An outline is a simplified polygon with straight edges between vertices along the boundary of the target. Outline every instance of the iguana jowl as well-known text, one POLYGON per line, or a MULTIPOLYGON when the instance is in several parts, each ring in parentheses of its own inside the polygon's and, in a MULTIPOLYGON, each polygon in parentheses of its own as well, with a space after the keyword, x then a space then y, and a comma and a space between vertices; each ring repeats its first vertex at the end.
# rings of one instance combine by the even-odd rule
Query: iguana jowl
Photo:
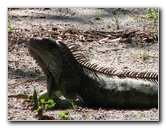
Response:
MULTIPOLYGON (((154 107, 158 107, 158 73, 141 72, 143 73, 133 72, 117 72, 114 70, 107 68, 101 68, 97 65, 88 63, 88 62, 82 54, 77 53, 74 47, 75 45, 71 44, 67 45, 60 41, 55 41, 50 39, 44 38, 39 38, 35 37, 30 39, 29 43, 29 50, 32 56, 40 66, 44 72, 46 76, 47 80, 47 89, 48 97, 54 98, 54 92, 59 90, 66 99, 72 100, 75 104, 80 105, 92 106, 107 107, 139 108, 154 107)), ((58 104, 63 105, 64 101, 69 101, 64 99, 65 100, 58 100, 58 104)))

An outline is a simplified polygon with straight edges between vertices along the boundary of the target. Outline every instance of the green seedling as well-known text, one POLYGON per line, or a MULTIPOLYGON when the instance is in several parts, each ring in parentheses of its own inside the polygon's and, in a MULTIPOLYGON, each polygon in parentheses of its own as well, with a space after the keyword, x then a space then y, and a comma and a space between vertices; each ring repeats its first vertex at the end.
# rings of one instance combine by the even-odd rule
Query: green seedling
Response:
POLYGON ((158 19, 158 8, 148 8, 149 16, 149 18, 154 20, 155 24, 158 19))
POLYGON ((68 100, 71 105, 72 109, 76 110, 76 107, 73 101, 68 99, 68 100))
POLYGON ((13 32, 14 28, 11 24, 12 23, 8 22, 8 32, 11 33, 13 32))
POLYGON ((72 118, 70 116, 68 111, 62 111, 64 112, 60 112, 59 115, 60 119, 63 120, 71 120, 72 118))
POLYGON ((94 19, 97 20, 101 20, 101 19, 100 15, 97 11, 94 16, 94 19))
POLYGON ((144 51, 141 51, 141 57, 144 61, 145 60, 149 58, 149 55, 148 55, 146 50, 142 50, 144 51))
POLYGON ((143 114, 141 114, 135 119, 138 120, 142 121, 143 119, 143 114))
POLYGON ((158 41, 158 37, 156 33, 157 32, 152 31, 151 33, 150 31, 150 37, 145 41, 149 42, 147 41, 156 42, 158 41))
POLYGON ((34 111, 37 112, 41 109, 45 110, 49 109, 54 108, 55 104, 54 100, 50 99, 47 101, 44 99, 40 99, 39 102, 39 106, 37 110, 34 111))
POLYGON ((120 23, 118 19, 117 18, 113 18, 113 20, 115 23, 116 29, 117 29, 121 28, 119 26, 120 23))
POLYGON ((148 51, 144 50, 142 52, 141 50, 141 55, 140 55, 143 60, 149 59, 152 58, 159 58, 155 56, 151 56, 146 52, 148 51))

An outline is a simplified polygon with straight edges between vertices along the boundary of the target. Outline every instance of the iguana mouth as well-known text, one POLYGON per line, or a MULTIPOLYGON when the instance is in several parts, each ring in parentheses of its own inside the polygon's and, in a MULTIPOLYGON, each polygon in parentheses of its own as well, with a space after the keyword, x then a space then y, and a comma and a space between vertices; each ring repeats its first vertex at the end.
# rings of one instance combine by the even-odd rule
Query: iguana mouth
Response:
MULTIPOLYGON (((34 37, 30 39, 28 43, 30 49, 31 48, 36 47, 35 43, 38 41, 41 41, 43 39, 39 37, 34 37)), ((39 46, 38 48, 40 48, 39 46)))
POLYGON ((29 47, 29 48, 34 49, 35 47, 35 50, 41 49, 39 50, 43 49, 47 49, 52 46, 55 45, 52 41, 51 43, 51 40, 47 38, 34 37, 30 39, 28 43, 29 47), (49 42, 49 45, 47 45, 48 43, 47 44, 44 42, 49 42))

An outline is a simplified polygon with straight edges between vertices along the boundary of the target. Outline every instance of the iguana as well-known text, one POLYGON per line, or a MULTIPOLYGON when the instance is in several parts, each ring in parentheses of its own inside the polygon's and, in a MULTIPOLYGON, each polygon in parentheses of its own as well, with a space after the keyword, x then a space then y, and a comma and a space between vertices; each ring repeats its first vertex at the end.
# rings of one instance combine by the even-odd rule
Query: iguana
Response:
POLYGON ((29 49, 30 54, 36 61, 44 72, 47 79, 47 92, 43 95, 56 100, 56 105, 61 107, 68 106, 69 101, 75 102, 74 104, 82 106, 107 107, 128 108, 137 108, 158 107, 158 73, 152 72, 133 72, 129 71, 119 72, 114 69, 101 67, 96 64, 92 64, 87 60, 83 54, 78 52, 75 44, 66 44, 61 41, 45 38, 34 37, 30 39, 28 43, 29 49), (58 97, 58 93, 59 92, 63 95, 58 97))

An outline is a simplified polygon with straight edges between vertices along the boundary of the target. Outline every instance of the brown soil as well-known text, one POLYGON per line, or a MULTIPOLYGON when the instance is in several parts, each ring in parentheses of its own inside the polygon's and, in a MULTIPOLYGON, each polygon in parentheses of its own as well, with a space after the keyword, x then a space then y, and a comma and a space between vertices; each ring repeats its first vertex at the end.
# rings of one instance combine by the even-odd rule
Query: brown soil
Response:
MULTIPOLYGON (((154 23, 154 20, 149 18, 149 12, 145 9, 133 9, 131 8, 127 9, 91 8, 81 8, 45 9, 41 8, 39 9, 33 8, 35 9, 9 9, 9 21, 11 25, 9 30, 8 39, 8 95, 15 94, 32 94, 35 86, 38 93, 45 91, 46 87, 45 77, 40 68, 35 62, 29 54, 27 44, 26 44, 31 37, 36 34, 45 37, 50 37, 56 39, 60 39, 78 44, 85 50, 84 54, 89 58, 91 63, 97 63, 102 66, 111 68, 115 68, 118 70, 122 70, 143 71, 158 72, 158 43, 157 39, 158 27, 158 23, 154 23), (119 37, 108 39, 107 37, 109 34, 105 32, 111 32, 134 33, 133 38, 125 38, 114 41, 119 37), (87 35, 94 35, 94 37, 89 36, 86 38, 81 38, 83 34, 88 31, 92 31, 93 30, 104 31, 107 36, 104 37, 94 32, 87 35), (61 35, 65 33, 65 37, 61 35), (12 26, 15 29, 11 30, 12 26), (154 35, 151 35, 153 31, 154 35)), ((68 112, 68 117, 73 120, 105 120, 109 121, 120 120, 149 120, 159 121, 159 110, 156 108, 152 108, 144 110, 138 110, 140 109, 133 110, 109 108, 106 109, 102 108, 83 108, 60 110, 48 110, 43 112, 44 115, 51 116, 56 120, 60 120, 62 119, 59 114, 66 111, 68 112)), ((12 98, 8 98, 8 120, 38 120, 39 118, 36 113, 32 111, 28 104, 23 102, 23 99, 12 98)))

